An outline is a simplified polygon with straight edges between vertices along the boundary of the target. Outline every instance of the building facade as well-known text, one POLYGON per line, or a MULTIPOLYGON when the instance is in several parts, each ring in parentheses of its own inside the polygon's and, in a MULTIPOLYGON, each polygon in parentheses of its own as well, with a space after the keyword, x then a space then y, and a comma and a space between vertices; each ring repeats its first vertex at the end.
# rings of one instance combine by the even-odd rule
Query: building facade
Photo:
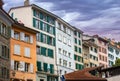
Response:
POLYGON ((98 46, 95 44, 94 39, 90 39, 88 40, 83 40, 83 50, 84 64, 85 69, 86 68, 90 67, 94 67, 99 66, 98 57, 98 46))
POLYGON ((56 53, 55 50, 55 42, 56 44, 55 39, 55 19, 54 15, 47 11, 33 4, 31 5, 27 5, 27 6, 25 5, 20 7, 12 8, 9 13, 13 18, 19 22, 21 22, 25 24, 23 25, 30 27, 30 28, 38 30, 40 32, 37 35, 37 45, 36 43, 37 51, 36 53, 37 57, 37 62, 36 60, 37 64, 37 75, 36 79, 40 81, 44 81, 57 80, 58 77, 56 64, 55 61, 56 60, 55 57, 56 57, 55 54, 56 53), (19 13, 19 12, 23 12, 24 13, 19 13), (28 21, 29 19, 29 23, 28 21))
POLYGON ((9 73, 10 75, 10 44, 9 46, 10 40, 10 32, 11 26, 13 22, 13 21, 8 14, 4 11, 2 7, 3 5, 3 4, 2 0, 0 0, 0 81, 9 81, 10 78, 9 73))
POLYGON ((120 58, 120 49, 119 45, 117 45, 114 41, 110 40, 108 46, 108 57, 109 67, 110 67, 114 66, 112 65, 115 64, 116 59, 120 58))
POLYGON ((10 52, 11 56, 10 60, 11 58, 11 68, 10 77, 10 81, 36 81, 36 56, 37 58, 36 53, 36 33, 38 32, 18 23, 16 23, 12 25, 11 33, 10 46, 11 50, 10 52))
POLYGON ((80 29, 74 28, 75 29, 74 32, 74 56, 75 64, 75 68, 76 70, 80 70, 84 68, 83 55, 82 41, 83 33, 80 29))
POLYGON ((98 46, 99 47, 98 52, 98 56, 99 54, 98 59, 99 65, 103 65, 105 69, 106 68, 108 67, 108 41, 103 38, 99 37, 98 35, 94 35, 93 37, 95 41, 95 42, 98 46))
POLYGON ((73 58, 74 54, 74 44, 73 39, 74 41, 74 35, 73 37, 74 31, 72 30, 74 30, 71 25, 68 24, 64 21, 60 19, 57 19, 56 22, 56 59, 58 72, 60 77, 59 77, 59 81, 61 76, 67 73, 72 72, 74 71, 75 67, 74 62, 75 64, 74 60, 74 56, 73 58))

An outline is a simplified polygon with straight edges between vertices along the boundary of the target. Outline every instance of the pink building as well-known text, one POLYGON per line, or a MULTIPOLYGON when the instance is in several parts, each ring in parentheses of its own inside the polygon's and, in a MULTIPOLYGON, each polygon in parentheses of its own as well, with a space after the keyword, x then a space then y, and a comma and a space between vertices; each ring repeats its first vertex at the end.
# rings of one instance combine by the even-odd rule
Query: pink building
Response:
POLYGON ((108 67, 108 49, 107 51, 108 47, 108 44, 107 46, 108 41, 103 38, 102 38, 97 35, 94 35, 96 36, 92 36, 94 37, 99 48, 98 53, 98 59, 99 65, 104 65, 104 68, 108 67))

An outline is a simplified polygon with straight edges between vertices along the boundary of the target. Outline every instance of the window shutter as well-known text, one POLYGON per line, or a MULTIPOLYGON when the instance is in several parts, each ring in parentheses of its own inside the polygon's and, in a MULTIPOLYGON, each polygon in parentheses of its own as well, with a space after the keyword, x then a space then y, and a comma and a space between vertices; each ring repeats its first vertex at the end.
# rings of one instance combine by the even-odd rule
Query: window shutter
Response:
POLYGON ((20 61, 19 70, 21 71, 25 71, 25 62, 20 61))
POLYGON ((43 23, 44 22, 40 21, 40 29, 43 30, 43 23))
POLYGON ((54 65, 52 64, 50 64, 50 73, 52 73, 53 75, 54 71, 54 65))
POLYGON ((20 38, 23 42, 24 41, 25 35, 23 32, 20 32, 20 38))
POLYGON ((34 69, 33 64, 30 64, 30 72, 33 73, 34 69))
POLYGON ((33 16, 36 16, 36 12, 33 8, 33 16))
POLYGON ((14 38, 14 30, 12 28, 11 33, 11 37, 14 38))
POLYGON ((43 15, 44 14, 40 13, 40 19, 43 19, 43 15))
POLYGON ((30 43, 33 43, 33 36, 30 36, 30 43))
POLYGON ((47 36, 47 44, 50 44, 50 38, 51 37, 47 36))
POLYGON ((55 27, 53 27, 53 33, 55 36, 55 27))
POLYGON ((47 32, 50 32, 50 27, 47 23, 47 32))
POLYGON ((41 47, 41 55, 47 56, 46 55, 46 48, 45 47, 41 47))
POLYGON ((48 50, 48 56, 52 58, 54 57, 53 50, 49 49, 48 50))
POLYGON ((11 60, 11 70, 14 70, 14 60, 11 60))
POLYGON ((36 27, 36 20, 37 19, 33 18, 33 27, 36 27))
POLYGON ((78 60, 80 63, 80 56, 78 56, 78 60))
POLYGON ((40 35, 41 42, 43 42, 43 34, 41 32, 40 35))
POLYGON ((50 17, 48 15, 47 17, 47 22, 51 21, 50 20, 50 17))
POLYGON ((37 61, 37 70, 39 71, 43 70, 41 68, 41 62, 37 61))
POLYGON ((44 71, 47 72, 47 68, 48 64, 46 63, 42 64, 44 65, 44 71))
POLYGON ((57 45, 56 44, 55 38, 53 38, 53 46, 57 45))

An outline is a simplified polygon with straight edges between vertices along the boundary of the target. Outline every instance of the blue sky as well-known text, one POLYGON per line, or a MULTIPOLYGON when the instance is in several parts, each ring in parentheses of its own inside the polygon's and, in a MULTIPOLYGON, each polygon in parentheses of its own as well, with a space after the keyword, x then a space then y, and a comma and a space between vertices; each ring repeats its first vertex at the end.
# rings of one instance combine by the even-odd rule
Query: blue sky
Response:
MULTIPOLYGON (((32 4, 36 4, 41 7, 57 15, 62 18, 66 21, 70 23, 70 24, 79 28, 86 34, 92 35, 97 34, 101 36, 110 38, 115 39, 118 41, 120 41, 120 0, 30 0, 31 5, 32 4)), ((4 3, 4 8, 7 12, 11 7, 19 6, 23 5, 24 0, 3 0, 5 4, 4 3)))

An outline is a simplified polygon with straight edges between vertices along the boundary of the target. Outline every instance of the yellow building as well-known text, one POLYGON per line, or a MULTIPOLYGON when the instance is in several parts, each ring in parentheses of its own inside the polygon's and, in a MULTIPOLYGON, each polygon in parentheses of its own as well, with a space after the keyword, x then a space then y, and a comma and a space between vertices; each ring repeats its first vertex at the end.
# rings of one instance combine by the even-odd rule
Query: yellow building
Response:
POLYGON ((90 67, 92 67, 99 66, 98 57, 98 46, 94 43, 94 39, 89 39, 91 40, 84 40, 83 43, 83 50, 84 62, 84 66, 85 68, 90 67))
POLYGON ((10 77, 10 81, 36 81, 36 69, 37 71, 36 64, 36 35, 37 31, 24 26, 25 25, 22 25, 18 23, 14 24, 12 26, 11 33, 10 46, 11 52, 10 50, 11 58, 11 68, 10 77))

